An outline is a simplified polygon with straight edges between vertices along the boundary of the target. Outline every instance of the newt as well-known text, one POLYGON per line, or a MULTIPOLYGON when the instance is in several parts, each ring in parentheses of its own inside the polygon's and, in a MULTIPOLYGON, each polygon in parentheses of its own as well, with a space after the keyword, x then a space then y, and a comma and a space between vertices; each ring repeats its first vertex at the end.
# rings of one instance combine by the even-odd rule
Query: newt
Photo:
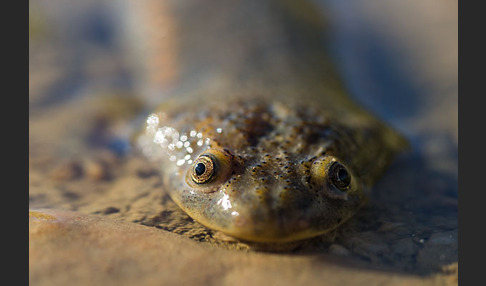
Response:
POLYGON ((146 118, 143 130, 136 140, 136 144, 143 154, 160 166, 163 186, 177 205, 196 221, 210 228, 242 240, 261 242, 288 242, 321 235, 337 227, 354 215, 366 201, 372 187, 385 171, 397 153, 408 145, 403 136, 350 98, 328 51, 325 18, 311 2, 283 0, 251 0, 153 1, 127 1, 124 17, 134 35, 131 39, 142 93, 152 102, 160 101, 160 105, 146 118))

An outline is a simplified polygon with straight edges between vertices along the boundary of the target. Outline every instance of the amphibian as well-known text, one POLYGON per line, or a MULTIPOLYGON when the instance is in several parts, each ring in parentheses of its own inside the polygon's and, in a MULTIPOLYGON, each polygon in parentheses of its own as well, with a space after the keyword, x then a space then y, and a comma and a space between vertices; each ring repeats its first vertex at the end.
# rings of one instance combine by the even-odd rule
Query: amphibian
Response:
POLYGON ((159 164, 163 181, 163 188, 187 214, 203 225, 240 239, 261 242, 285 242, 317 236, 337 227, 353 215, 366 200, 366 193, 386 169, 396 153, 406 146, 405 140, 396 132, 349 99, 327 52, 324 35, 326 24, 315 8, 306 1, 258 1, 142 1, 146 6, 129 2, 138 41, 130 43, 137 47, 141 69, 137 73, 143 80, 143 92, 153 101, 160 101, 161 105, 147 117, 144 130, 135 142, 145 155, 159 164))

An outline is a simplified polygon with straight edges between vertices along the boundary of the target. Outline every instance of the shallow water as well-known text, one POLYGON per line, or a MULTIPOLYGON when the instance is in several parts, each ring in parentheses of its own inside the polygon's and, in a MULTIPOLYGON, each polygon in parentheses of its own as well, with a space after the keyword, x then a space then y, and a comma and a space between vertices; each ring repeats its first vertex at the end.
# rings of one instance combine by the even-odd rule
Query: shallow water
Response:
MULTIPOLYGON (((290 246, 282 253, 325 253, 349 258, 367 263, 371 266, 384 266, 395 271, 416 274, 442 273, 447 266, 457 262, 457 133, 457 2, 452 1, 439 9, 417 1, 390 4, 385 1, 367 1, 366 6, 359 1, 329 1, 319 1, 329 6, 333 28, 333 46, 336 62, 353 97, 402 132, 411 141, 411 149, 398 158, 374 189, 368 205, 355 217, 332 235, 310 240, 303 244, 290 246), (414 15, 414 21, 407 15, 414 15)), ((128 142, 138 115, 144 113, 143 104, 134 100, 129 68, 114 35, 113 12, 105 1, 51 1, 30 2, 29 93, 30 206, 66 209, 152 226, 228 249, 250 250, 254 246, 224 238, 194 222, 177 209, 166 195, 157 192, 160 182, 155 171, 140 158, 131 154, 128 142), (113 98, 121 103, 113 105, 113 98)))

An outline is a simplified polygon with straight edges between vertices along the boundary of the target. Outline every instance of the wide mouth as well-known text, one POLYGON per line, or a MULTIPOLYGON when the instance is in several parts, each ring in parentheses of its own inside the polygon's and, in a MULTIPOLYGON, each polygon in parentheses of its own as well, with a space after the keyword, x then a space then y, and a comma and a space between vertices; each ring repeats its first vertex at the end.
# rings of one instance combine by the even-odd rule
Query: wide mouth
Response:
POLYGON ((269 230, 254 232, 256 231, 248 231, 248 229, 238 229, 234 231, 230 231, 226 230, 222 231, 224 233, 228 235, 244 241, 256 242, 261 243, 284 243, 296 241, 306 239, 320 235, 321 233, 312 232, 307 228, 301 228, 303 229, 296 230, 289 232, 283 232, 280 230, 271 229, 269 230))
POLYGON ((232 223, 226 227, 210 226, 228 235, 241 240, 254 242, 267 243, 275 243, 290 242, 304 239, 316 236, 321 234, 324 232, 319 232, 311 227, 311 222, 303 216, 286 216, 273 213, 262 216, 251 214, 246 214, 241 214, 233 215, 232 223))

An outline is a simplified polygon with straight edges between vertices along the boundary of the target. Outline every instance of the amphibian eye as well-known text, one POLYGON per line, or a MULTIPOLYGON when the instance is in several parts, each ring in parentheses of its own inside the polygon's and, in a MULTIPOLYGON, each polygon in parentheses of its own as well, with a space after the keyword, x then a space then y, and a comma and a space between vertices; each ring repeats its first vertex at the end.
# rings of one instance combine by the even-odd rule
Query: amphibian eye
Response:
POLYGON ((208 156, 204 155, 202 155, 195 161, 193 166, 192 173, 192 178, 194 182, 198 184, 202 184, 208 182, 212 177, 214 173, 214 163, 212 158, 208 156))
POLYGON ((187 170, 186 177, 186 183, 195 189, 207 192, 211 192, 218 189, 217 187, 228 179, 232 174, 236 174, 238 171, 237 166, 240 166, 240 163, 235 162, 234 157, 229 151, 217 149, 208 149, 195 160, 191 168, 187 170))
POLYGON ((339 189, 343 191, 347 190, 350 185, 351 181, 351 176, 343 165, 337 162, 334 162, 329 169, 329 181, 339 189))

